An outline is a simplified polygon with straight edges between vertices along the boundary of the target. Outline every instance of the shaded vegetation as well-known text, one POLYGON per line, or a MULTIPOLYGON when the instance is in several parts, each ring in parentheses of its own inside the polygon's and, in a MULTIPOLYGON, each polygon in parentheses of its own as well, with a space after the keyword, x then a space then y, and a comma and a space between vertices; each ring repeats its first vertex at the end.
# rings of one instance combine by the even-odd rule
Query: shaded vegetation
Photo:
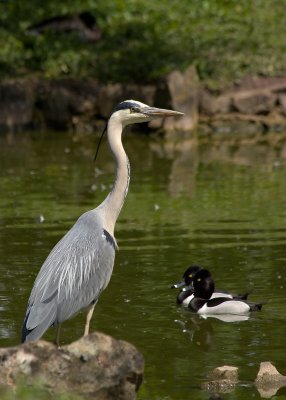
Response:
POLYGON ((131 82, 150 82, 159 79, 174 68, 182 69, 192 63, 197 66, 201 79, 214 86, 224 84, 248 73, 263 73, 269 75, 285 73, 286 58, 285 45, 286 26, 285 21, 285 4, 280 0, 243 0, 239 2, 235 0, 180 0, 155 2, 151 0, 76 0, 72 2, 52 0, 45 2, 38 0, 24 2, 19 0, 9 1, 1 0, 0 5, 0 77, 19 76, 36 73, 49 78, 63 76, 94 77, 104 81, 131 82), (26 31, 29 26, 56 15, 79 13, 87 10, 94 15, 102 32, 102 39, 97 43, 85 42, 75 33, 64 33, 46 32, 37 36, 27 35, 26 31))
POLYGON ((35 399, 40 400, 83 400, 83 398, 70 393, 54 394, 49 393, 40 382, 35 382, 35 384, 33 387, 29 387, 23 383, 18 385, 14 390, 6 390, 3 388, 0 392, 1 400, 31 400, 35 399))

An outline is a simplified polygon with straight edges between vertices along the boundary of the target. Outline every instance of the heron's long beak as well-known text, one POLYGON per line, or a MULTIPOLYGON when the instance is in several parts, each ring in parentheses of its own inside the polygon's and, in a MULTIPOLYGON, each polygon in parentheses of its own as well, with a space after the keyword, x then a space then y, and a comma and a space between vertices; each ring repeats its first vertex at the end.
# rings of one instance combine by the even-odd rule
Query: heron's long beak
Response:
POLYGON ((185 281, 183 280, 177 283, 172 285, 171 288, 176 288, 176 289, 181 287, 185 285, 185 281))
POLYGON ((146 115, 150 116, 159 117, 169 117, 174 116, 172 117, 180 116, 184 115, 184 113, 172 110, 156 108, 154 107, 144 107, 139 111, 146 115))

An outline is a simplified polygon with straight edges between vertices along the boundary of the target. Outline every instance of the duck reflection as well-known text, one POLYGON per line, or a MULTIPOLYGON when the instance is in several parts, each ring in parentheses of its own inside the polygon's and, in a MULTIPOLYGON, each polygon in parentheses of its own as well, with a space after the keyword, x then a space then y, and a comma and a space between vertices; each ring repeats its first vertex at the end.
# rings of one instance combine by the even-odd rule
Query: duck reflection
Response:
POLYGON ((206 315, 201 315, 195 314, 185 309, 180 309, 181 318, 174 321, 182 329, 182 333, 188 336, 193 345, 199 348, 204 351, 209 351, 213 343, 214 335, 217 328, 214 328, 214 320, 220 321, 224 323, 234 323, 247 321, 249 319, 249 315, 234 315, 226 314, 214 315, 210 314, 206 315))
POLYGON ((213 318, 219 320, 223 322, 231 323, 236 322, 246 321, 249 319, 249 315, 241 315, 225 314, 215 315, 209 314, 207 315, 202 315, 200 316, 204 319, 213 318))
MULTIPOLYGON (((174 322, 179 325, 182 330, 182 333, 186 335, 192 343, 194 345, 204 351, 208 351, 212 344, 212 340, 214 332, 212 325, 212 320, 205 320, 196 315, 189 312, 188 318, 187 320, 183 319, 178 319, 174 322)), ((182 310, 182 314, 186 312, 186 310, 182 310)))

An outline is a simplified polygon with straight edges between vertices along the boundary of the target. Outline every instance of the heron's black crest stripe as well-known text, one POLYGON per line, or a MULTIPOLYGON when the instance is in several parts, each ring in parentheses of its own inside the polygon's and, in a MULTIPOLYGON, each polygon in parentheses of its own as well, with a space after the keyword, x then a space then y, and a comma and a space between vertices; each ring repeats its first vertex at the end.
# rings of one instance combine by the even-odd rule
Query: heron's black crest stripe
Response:
POLYGON ((104 229, 103 231, 106 239, 108 243, 110 243, 114 249, 115 251, 116 249, 116 244, 113 238, 109 233, 109 232, 104 229))
POLYGON ((120 103, 113 109, 112 113, 113 113, 120 110, 129 109, 134 107, 138 107, 138 104, 134 102, 125 101, 120 103))
POLYGON ((105 133, 106 133, 107 129, 107 124, 106 124, 104 129, 99 140, 96 151, 94 158, 94 162, 95 162, 98 154, 101 142, 105 133))
MULTIPOLYGON (((138 107, 138 104, 134 102, 128 101, 124 101, 120 103, 113 109, 111 114, 112 114, 117 111, 126 109, 130 109, 136 107, 138 107)), ((96 161, 100 146, 103 137, 107 130, 107 123, 103 131, 99 140, 94 158, 94 161, 96 161)))

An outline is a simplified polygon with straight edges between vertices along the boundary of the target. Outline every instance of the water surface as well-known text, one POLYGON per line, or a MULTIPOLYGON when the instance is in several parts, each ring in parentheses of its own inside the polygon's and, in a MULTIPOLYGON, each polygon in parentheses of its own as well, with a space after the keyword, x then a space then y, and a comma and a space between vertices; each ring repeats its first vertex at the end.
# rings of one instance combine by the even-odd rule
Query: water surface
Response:
MULTIPOLYGON (((286 239, 286 162, 269 147, 270 157, 262 157, 258 147, 253 144, 245 159, 211 157, 212 142, 208 143, 208 149, 195 140, 187 141, 179 145, 143 135, 131 133, 124 136, 125 147, 131 161, 131 183, 128 196, 116 227, 116 236, 120 250, 117 254, 113 277, 96 308, 91 328, 131 342, 142 352, 145 358, 145 381, 138 394, 138 400, 208 399, 210 394, 200 389, 208 373, 215 367, 227 364, 239 366, 241 383, 232 393, 223 396, 230 399, 260 398, 259 392, 251 385, 261 361, 271 360, 285 374, 286 239), (248 320, 230 323, 214 318, 203 319, 175 305, 176 291, 168 288, 180 278, 189 263, 198 263, 210 269, 218 286, 235 292, 252 291, 251 299, 266 302, 261 312, 253 314, 248 320)), ((102 201, 109 191, 114 178, 114 163, 105 144, 95 165, 93 161, 95 138, 77 138, 71 135, 53 134, 28 134, 0 138, 0 274, 0 346, 16 345, 19 341, 22 321, 30 291, 39 268, 54 245, 84 211, 93 208, 102 201)), ((62 326, 62 344, 78 339, 83 331, 84 315, 79 315, 62 326)), ((52 341, 54 333, 52 328, 44 338, 52 341)))

